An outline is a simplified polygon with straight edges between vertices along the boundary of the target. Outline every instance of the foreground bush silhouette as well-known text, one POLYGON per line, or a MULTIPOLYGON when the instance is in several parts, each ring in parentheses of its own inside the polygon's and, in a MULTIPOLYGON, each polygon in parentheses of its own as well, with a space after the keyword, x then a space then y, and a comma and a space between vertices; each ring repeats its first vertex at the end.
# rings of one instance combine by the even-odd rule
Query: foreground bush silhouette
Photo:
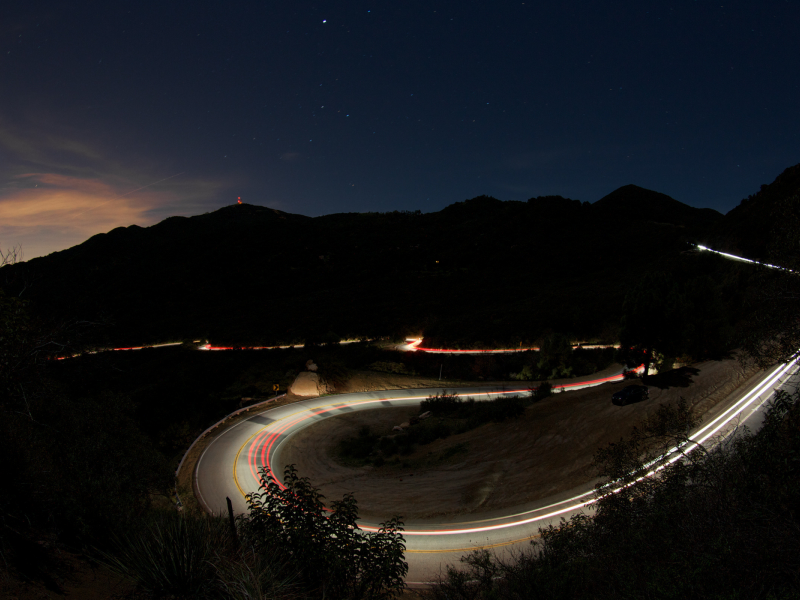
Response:
POLYGON ((184 516, 177 513, 158 513, 134 530, 117 537, 113 552, 102 552, 103 561, 113 570, 135 583, 138 590, 152 597, 248 599, 286 599, 295 597, 297 572, 276 549, 258 553, 249 545, 238 543, 225 519, 214 517, 200 517, 184 516))
POLYGON ((267 470, 261 472, 262 492, 248 495, 249 514, 237 517, 235 534, 227 520, 216 517, 194 517, 170 513, 158 515, 134 531, 119 537, 113 552, 102 552, 104 563, 136 584, 138 590, 153 597, 241 600, 287 600, 291 598, 360 599, 378 600, 394 597, 403 591, 407 565, 403 559, 405 549, 401 523, 396 517, 383 524, 377 533, 363 532, 357 525, 357 504, 351 493, 326 510, 319 492, 306 478, 299 478, 293 465, 285 469, 284 488, 275 482, 267 470))
POLYGON ((605 448, 596 457, 596 466, 606 481, 598 486, 594 515, 580 514, 556 527, 544 528, 530 550, 500 559, 483 550, 462 558, 463 568, 449 567, 439 585, 425 593, 431 599, 548 598, 800 598, 800 476, 800 395, 778 392, 762 428, 754 434, 742 429, 710 450, 699 448, 677 462, 667 466, 656 476, 627 488, 621 493, 611 493, 607 483, 632 481, 663 448, 684 440, 693 420, 685 404, 673 408, 661 407, 656 415, 636 429, 631 438, 605 448))
POLYGON ((261 493, 248 494, 249 515, 238 522, 244 540, 253 545, 256 552, 277 547, 285 552, 291 564, 299 570, 301 583, 304 589, 316 597, 358 599, 378 599, 394 597, 403 590, 407 564, 403 559, 405 548, 402 523, 396 516, 382 525, 377 533, 363 532, 357 525, 358 510, 356 501, 352 494, 345 495, 342 500, 333 502, 328 512, 323 504, 323 495, 304 478, 299 477, 295 468, 292 464, 284 470, 284 486, 279 485, 268 470, 261 469, 261 493))

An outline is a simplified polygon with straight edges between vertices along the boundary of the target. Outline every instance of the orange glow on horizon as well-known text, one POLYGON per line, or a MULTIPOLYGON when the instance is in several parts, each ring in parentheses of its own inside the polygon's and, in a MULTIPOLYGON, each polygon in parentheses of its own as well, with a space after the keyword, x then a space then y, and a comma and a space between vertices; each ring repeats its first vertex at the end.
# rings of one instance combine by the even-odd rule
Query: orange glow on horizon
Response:
POLYGON ((190 214, 211 195, 217 185, 207 182, 181 180, 181 189, 190 191, 194 206, 187 205, 185 198, 179 201, 175 190, 152 187, 171 177, 147 185, 136 187, 140 183, 149 181, 138 175, 138 182, 111 174, 104 177, 79 177, 47 172, 29 172, 12 177, 10 183, 0 191, 0 239, 4 247, 22 246, 26 260, 68 248, 81 243, 94 235, 107 232, 117 227, 127 227, 131 225, 147 226, 156 223, 168 207, 181 205, 172 214, 190 214))

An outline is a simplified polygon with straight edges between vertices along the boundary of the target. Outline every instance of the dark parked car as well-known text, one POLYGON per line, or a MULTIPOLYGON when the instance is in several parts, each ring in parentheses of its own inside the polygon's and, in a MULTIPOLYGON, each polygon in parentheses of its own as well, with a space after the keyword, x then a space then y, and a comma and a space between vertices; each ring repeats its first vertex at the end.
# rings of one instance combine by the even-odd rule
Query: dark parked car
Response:
POLYGON ((612 399, 612 403, 619 406, 624 406, 628 404, 638 402, 649 398, 649 391, 646 386, 636 385, 630 385, 613 394, 612 399))

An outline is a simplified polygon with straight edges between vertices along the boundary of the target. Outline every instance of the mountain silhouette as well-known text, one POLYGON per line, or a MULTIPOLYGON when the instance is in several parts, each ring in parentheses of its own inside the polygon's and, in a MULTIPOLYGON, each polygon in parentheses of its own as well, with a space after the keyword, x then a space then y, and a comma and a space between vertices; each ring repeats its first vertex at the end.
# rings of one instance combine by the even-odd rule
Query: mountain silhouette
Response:
POLYGON ((800 164, 785 169, 771 184, 763 184, 758 192, 744 199, 710 230, 706 238, 708 245, 735 254, 758 260, 768 259, 770 243, 774 229, 781 225, 782 204, 786 202, 800 203, 800 164))
POLYGON ((728 248, 751 248, 754 243, 753 227, 762 205, 796 188, 798 167, 792 167, 772 185, 724 216, 714 210, 694 208, 660 193, 633 185, 623 186, 593 204, 556 196, 535 197, 523 203, 482 196, 453 204, 437 212, 343 213, 311 218, 251 204, 232 205, 195 217, 172 217, 150 227, 129 226, 100 234, 73 248, 2 269, 7 293, 21 292, 40 312, 56 319, 100 320, 110 325, 100 329, 112 343, 131 344, 176 340, 209 339, 218 343, 252 345, 311 341, 333 336, 385 337, 415 333, 472 344, 491 344, 493 340, 532 339, 546 331, 570 332, 577 336, 601 335, 601 328, 618 324, 626 291, 651 265, 686 251, 695 242, 714 239, 728 248))
POLYGON ((664 194, 630 184, 619 188, 594 203, 595 208, 619 215, 626 214, 628 218, 698 228, 704 228, 720 221, 723 217, 719 212, 712 209, 697 209, 676 200, 664 194))

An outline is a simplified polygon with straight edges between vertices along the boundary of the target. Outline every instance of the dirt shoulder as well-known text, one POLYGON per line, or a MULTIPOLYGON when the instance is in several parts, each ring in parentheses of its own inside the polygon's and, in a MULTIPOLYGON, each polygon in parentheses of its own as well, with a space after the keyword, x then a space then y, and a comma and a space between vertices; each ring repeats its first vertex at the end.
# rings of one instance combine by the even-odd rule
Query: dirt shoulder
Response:
MULTIPOLYGON (((336 393, 346 393, 402 389, 425 388, 437 388, 456 389, 466 387, 494 387, 508 389, 526 389, 532 386, 538 386, 540 382, 528 381, 508 381, 442 380, 411 375, 406 375, 368 371, 354 371, 346 383, 336 387, 336 393)), ((621 365, 613 365, 590 376, 582 377, 580 380, 605 378, 620 372, 621 365)), ((576 379, 560 379, 549 381, 555 386, 577 382, 576 379)))
MULTIPOLYGON (((417 376, 367 371, 354 371, 346 383, 336 387, 336 393, 347 393, 388 390, 424 388, 438 388, 445 387, 451 389, 457 389, 461 387, 471 387, 489 385, 510 385, 509 382, 496 382, 448 380, 441 380, 417 376)), ((521 382, 513 382, 519 385, 521 382)), ((528 384, 523 382, 523 386, 528 384)))
POLYGON ((288 440, 283 453, 283 461, 297 465, 301 475, 309 477, 330 501, 348 492, 354 492, 364 518, 382 520, 400 512, 406 520, 455 518, 459 515, 486 513, 527 504, 564 493, 592 480, 591 461, 595 450, 627 435, 634 426, 664 403, 673 404, 684 396, 700 415, 710 415, 719 402, 757 373, 755 369, 745 370, 734 360, 698 363, 677 372, 648 379, 650 400, 620 408, 611 404, 610 395, 630 382, 623 382, 555 395, 528 408, 522 417, 509 422, 488 424, 474 430, 420 447, 414 454, 381 466, 351 467, 336 459, 336 446, 341 439, 354 435, 365 424, 375 432, 391 430, 391 426, 406 420, 415 410, 398 408, 362 412, 330 418, 302 431, 288 440))

